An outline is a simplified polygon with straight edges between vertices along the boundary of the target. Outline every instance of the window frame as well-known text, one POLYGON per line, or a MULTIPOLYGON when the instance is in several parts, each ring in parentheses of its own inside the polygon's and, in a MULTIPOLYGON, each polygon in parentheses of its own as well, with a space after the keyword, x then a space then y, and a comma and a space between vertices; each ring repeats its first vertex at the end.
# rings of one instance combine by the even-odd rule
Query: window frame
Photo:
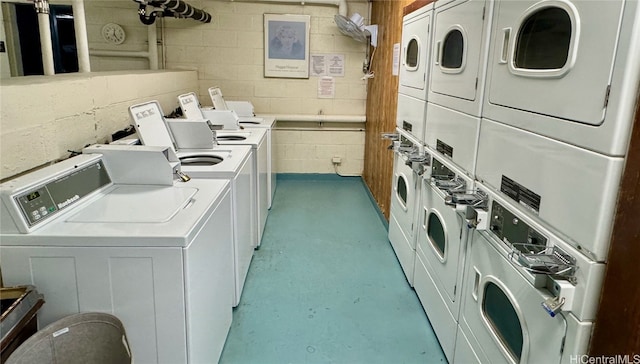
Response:
POLYGON ((446 30, 444 37, 436 43, 436 48, 437 54, 435 58, 436 60, 436 64, 440 68, 441 72, 448 74, 458 74, 463 73, 466 67, 467 61, 468 38, 467 33, 463 27, 458 24, 454 24, 446 30), (457 31, 461 33, 463 42, 462 53, 462 58, 460 67, 454 68, 445 67, 441 64, 444 56, 444 44, 446 37, 454 31, 457 31))
MULTIPOLYGON (((578 12, 574 5, 566 1, 556 0, 548 0, 536 3, 523 12, 517 22, 517 30, 513 35, 509 41, 508 62, 509 71, 513 74, 519 76, 535 78, 560 78, 567 74, 573 67, 576 61, 580 36, 580 20, 578 12), (516 44, 525 21, 537 12, 548 8, 560 8, 566 12, 571 22, 571 34, 569 42, 569 47, 567 51, 567 58, 566 62, 562 68, 550 69, 529 69, 516 67, 515 62, 516 44)), ((507 34, 511 32, 511 28, 506 28, 501 31, 504 38, 507 34)))
POLYGON ((494 341, 499 349, 510 363, 517 364, 521 362, 522 358, 527 358, 529 349, 529 337, 526 322, 521 308, 517 303, 517 301, 511 292, 501 280, 494 276, 491 275, 483 277, 478 290, 479 296, 477 300, 480 317, 491 337, 494 341), (491 283, 496 285, 505 295, 511 304, 518 318, 522 332, 523 341, 522 346, 521 357, 516 359, 504 342, 495 330, 489 318, 487 317, 483 308, 484 304, 486 287, 491 283))
POLYGON ((412 72, 418 71, 420 67, 420 61, 421 55, 420 55, 422 47, 420 40, 417 36, 414 35, 410 37, 410 38, 406 44, 404 52, 404 66, 407 71, 412 72), (413 41, 415 41, 417 45, 417 50, 416 65, 414 66, 410 66, 407 61, 407 53, 409 49, 409 45, 413 41))

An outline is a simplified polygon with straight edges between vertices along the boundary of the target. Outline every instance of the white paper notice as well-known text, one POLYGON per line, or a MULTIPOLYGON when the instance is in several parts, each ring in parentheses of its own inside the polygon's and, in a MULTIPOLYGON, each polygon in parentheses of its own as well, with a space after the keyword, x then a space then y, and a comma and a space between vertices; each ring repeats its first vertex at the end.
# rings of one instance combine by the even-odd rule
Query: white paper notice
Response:
POLYGON ((318 83, 318 98, 335 98, 335 78, 326 76, 319 78, 318 83))
POLYGON ((331 55, 327 55, 327 70, 329 76, 340 77, 344 77, 345 71, 345 56, 341 54, 333 54, 331 55))
POLYGON ((344 77, 345 71, 345 55, 341 54, 312 54, 310 57, 310 75, 318 77, 327 76, 340 77, 344 77))
POLYGON ((325 55, 316 54, 312 54, 310 57, 311 62, 310 65, 310 75, 318 77, 319 76, 325 76, 327 75, 326 68, 325 55))
POLYGON ((396 75, 395 76, 399 75, 400 54, 400 43, 395 43, 393 47, 393 62, 392 75, 396 75))

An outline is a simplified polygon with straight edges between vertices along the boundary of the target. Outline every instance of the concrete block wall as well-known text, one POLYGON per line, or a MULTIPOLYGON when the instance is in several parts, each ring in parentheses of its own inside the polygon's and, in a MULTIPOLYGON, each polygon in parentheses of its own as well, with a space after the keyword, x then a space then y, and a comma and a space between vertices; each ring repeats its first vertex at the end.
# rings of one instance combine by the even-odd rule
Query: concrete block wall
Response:
MULTIPOLYGON (((139 5, 130 0, 94 0, 85 2, 85 11, 87 27, 87 34, 90 51, 91 71, 138 70, 149 70, 149 62, 147 58, 125 57, 112 57, 91 55, 91 50, 136 51, 148 51, 147 26, 140 22, 137 11, 139 5), (118 45, 107 42, 102 36, 102 27, 108 23, 116 23, 124 28, 126 36, 125 41, 118 45)), ((157 23, 151 26, 158 26, 157 23)))
MULTIPOLYGON (((337 6, 297 3, 285 4, 233 1, 189 1, 193 6, 201 8, 213 15, 213 21, 208 25, 189 20, 165 19, 165 28, 166 63, 168 68, 197 70, 199 82, 197 91, 201 103, 206 106, 212 105, 207 90, 210 86, 220 86, 227 100, 247 100, 252 102, 257 114, 365 115, 367 89, 367 81, 362 80, 362 67, 367 46, 341 34, 332 18, 337 12, 337 6), (281 14, 301 14, 310 15, 310 54, 341 54, 345 55, 345 77, 335 77, 335 99, 321 99, 317 98, 318 76, 307 79, 264 78, 264 13, 281 14)), ((361 174, 364 155, 364 133, 335 130, 343 127, 339 124, 329 130, 318 130, 315 123, 309 123, 310 130, 280 131, 275 132, 274 148, 277 154, 277 171, 284 173, 333 173, 333 165, 327 155, 342 155, 343 161, 340 171, 347 174, 361 174), (354 134, 348 144, 344 136, 354 134)), ((368 2, 348 0, 348 15, 358 12, 366 18, 368 13, 368 2)), ((289 124, 279 122, 277 128, 286 127, 289 124)))
POLYGON ((277 168, 280 172, 291 173, 335 173, 336 169, 332 162, 332 157, 341 157, 341 163, 337 168, 337 173, 345 175, 361 175, 364 164, 364 147, 365 133, 363 129, 352 128, 341 130, 324 131, 320 129, 308 130, 301 128, 283 128, 275 131, 273 137, 275 141, 274 153, 277 159, 277 168))
MULTIPOLYGON (((189 19, 167 18, 154 24, 159 30, 159 39, 164 34, 164 52, 160 48, 159 55, 165 54, 167 69, 195 71, 197 83, 187 91, 197 91, 203 106, 211 105, 207 90, 210 86, 220 86, 228 100, 250 100, 259 114, 365 115, 367 81, 361 80, 366 45, 341 34, 332 18, 337 12, 337 6, 263 3, 235 1, 190 0, 190 4, 213 14, 213 22, 205 24, 189 19), (345 77, 336 77, 335 99, 321 99, 317 97, 318 78, 301 79, 263 78, 264 49, 263 17, 265 13, 307 14, 311 16, 310 53, 345 54, 345 77)), ((89 49, 140 51, 147 51, 147 27, 138 20, 136 3, 129 0, 94 0, 85 2, 89 49), (102 25, 111 22, 121 24, 127 33, 126 41, 120 45, 108 44, 101 36, 102 25)), ((346 131, 334 131, 341 128, 339 124, 330 130, 298 131, 301 138, 323 146, 324 150, 336 146, 329 154, 344 154, 342 168, 344 173, 361 175, 362 169, 358 161, 365 159, 363 154, 347 157, 340 144, 325 144, 324 139, 339 140, 346 131)), ((148 60, 139 58, 120 58, 91 56, 91 71, 129 70, 148 69, 148 60)), ((306 159, 299 156, 293 159, 290 153, 278 166, 277 172, 303 172, 318 173, 331 172, 326 167, 327 161, 319 162, 316 157, 306 159)), ((364 0, 349 0, 348 15, 358 12, 367 18, 369 3, 364 0)), ((281 146, 276 139, 275 148, 291 151, 295 143, 289 144, 284 138, 281 146)), ((167 111, 178 106, 175 98, 162 105, 167 111)), ((364 150, 364 138, 352 149, 364 150)), ((109 113, 104 108, 95 113, 109 113)))
POLYGON ((5 179, 22 172, 68 156, 68 150, 80 151, 86 144, 109 142, 111 134, 130 125, 128 106, 150 100, 158 100, 166 114, 174 107, 176 95, 197 88, 197 74, 192 71, 140 71, 135 73, 127 72, 114 72, 44 76, 15 77, 3 81, 0 85, 0 166, 0 179, 5 179))

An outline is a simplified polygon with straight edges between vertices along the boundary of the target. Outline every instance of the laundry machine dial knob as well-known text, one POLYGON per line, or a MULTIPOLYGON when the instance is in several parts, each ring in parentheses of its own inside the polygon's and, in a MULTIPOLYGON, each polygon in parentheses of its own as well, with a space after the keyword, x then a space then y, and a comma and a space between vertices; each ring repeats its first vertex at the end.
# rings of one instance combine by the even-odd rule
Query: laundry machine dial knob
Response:
POLYGON ((515 217, 512 221, 513 225, 517 225, 519 222, 520 221, 516 218, 515 217))

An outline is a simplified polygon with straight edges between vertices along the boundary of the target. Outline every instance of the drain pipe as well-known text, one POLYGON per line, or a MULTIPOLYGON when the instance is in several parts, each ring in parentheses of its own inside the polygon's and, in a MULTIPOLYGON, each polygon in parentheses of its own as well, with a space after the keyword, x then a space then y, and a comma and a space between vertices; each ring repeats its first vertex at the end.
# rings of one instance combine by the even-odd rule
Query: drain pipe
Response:
POLYGON ((90 66, 89 50, 88 43, 84 0, 73 0, 72 4, 74 17, 74 23, 76 42, 79 71, 81 73, 86 73, 91 71, 90 66))
POLYGON ((148 56, 150 68, 152 70, 158 70, 158 45, 157 47, 158 40, 157 33, 157 29, 156 25, 147 26, 148 40, 148 56))
POLYGON ((55 70, 53 54, 53 47, 51 37, 49 13, 49 4, 48 0, 34 0, 34 4, 38 19, 40 39, 41 41, 41 47, 44 75, 55 75, 55 70))

